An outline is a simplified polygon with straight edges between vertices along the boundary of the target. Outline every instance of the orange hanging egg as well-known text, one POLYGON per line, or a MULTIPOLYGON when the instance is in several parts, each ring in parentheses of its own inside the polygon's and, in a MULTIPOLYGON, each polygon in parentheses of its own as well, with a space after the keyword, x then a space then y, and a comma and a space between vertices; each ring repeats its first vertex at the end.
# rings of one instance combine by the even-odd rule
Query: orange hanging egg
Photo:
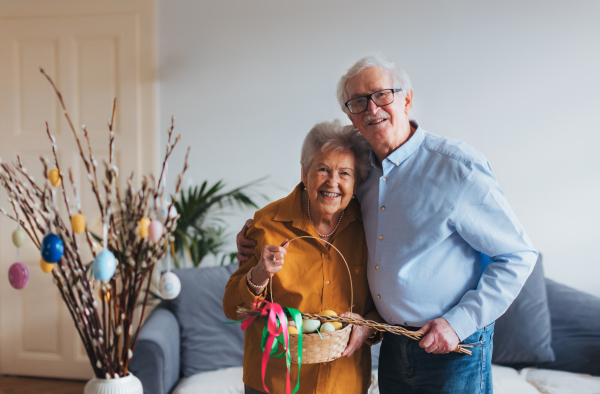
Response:
POLYGON ((59 169, 53 169, 49 171, 48 175, 48 179, 53 187, 57 187, 61 182, 61 175, 58 170, 59 169))
POLYGON ((77 234, 80 234, 84 232, 86 227, 86 220, 84 216, 80 213, 78 213, 71 218, 71 223, 73 231, 77 234))
POLYGON ((147 218, 142 218, 139 222, 139 237, 144 238, 148 237, 149 233, 149 226, 151 221, 147 218))
POLYGON ((40 259, 40 266, 43 272, 45 273, 49 273, 53 270, 54 266, 54 264, 50 263, 48 263, 42 259, 40 259))

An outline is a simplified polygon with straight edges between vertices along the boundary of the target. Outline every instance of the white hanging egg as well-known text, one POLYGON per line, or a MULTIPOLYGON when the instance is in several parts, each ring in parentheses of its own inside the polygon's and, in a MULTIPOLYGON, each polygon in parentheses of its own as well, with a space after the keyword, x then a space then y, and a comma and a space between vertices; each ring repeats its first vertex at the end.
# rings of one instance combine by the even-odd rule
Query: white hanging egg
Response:
POLYGON ((179 294, 181 290, 181 283, 179 278, 172 272, 165 272, 161 277, 159 281, 159 291, 163 298, 169 300, 176 298, 179 294))

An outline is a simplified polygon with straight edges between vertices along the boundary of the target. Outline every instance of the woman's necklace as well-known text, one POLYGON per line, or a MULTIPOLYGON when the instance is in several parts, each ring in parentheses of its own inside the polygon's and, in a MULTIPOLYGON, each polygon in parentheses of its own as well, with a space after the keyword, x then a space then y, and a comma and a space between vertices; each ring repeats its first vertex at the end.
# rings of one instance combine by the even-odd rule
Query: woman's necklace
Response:
MULTIPOLYGON (((322 238, 327 238, 334 234, 337 229, 339 226, 343 217, 345 210, 344 208, 336 226, 333 231, 329 234, 326 235, 319 233, 317 230, 317 234, 322 238)), ((316 227, 312 221, 310 211, 310 200, 308 197, 308 210, 307 208, 308 213, 308 217, 311 222, 315 228, 316 231, 316 227)))

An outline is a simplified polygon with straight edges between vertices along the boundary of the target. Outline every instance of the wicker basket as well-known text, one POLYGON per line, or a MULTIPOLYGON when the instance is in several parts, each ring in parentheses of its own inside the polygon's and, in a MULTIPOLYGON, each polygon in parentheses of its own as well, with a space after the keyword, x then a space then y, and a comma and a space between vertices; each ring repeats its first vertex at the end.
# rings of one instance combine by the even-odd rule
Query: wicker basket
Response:
MULTIPOLYGON (((291 358, 293 363, 298 363, 297 350, 298 352, 298 339, 299 335, 303 335, 302 364, 312 364, 332 361, 340 357, 347 346, 352 329, 352 324, 347 324, 342 329, 327 333, 299 334, 289 334, 291 358)), ((290 242, 303 238, 312 238, 327 243, 339 253, 345 264, 350 278, 351 290, 351 294, 350 311, 352 311, 353 299, 353 290, 352 279, 349 267, 343 255, 333 244, 315 237, 309 236, 301 236, 288 241, 290 242)), ((272 296, 272 287, 271 290, 271 301, 273 301, 272 296)))
MULTIPOLYGON (((333 332, 321 333, 322 340, 318 333, 308 334, 303 334, 302 364, 312 364, 332 361, 340 357, 347 346, 352 329, 352 325, 349 325, 339 330, 333 332)), ((289 343, 292 362, 298 363, 297 353, 298 347, 298 340, 299 334, 289 334, 289 343)))

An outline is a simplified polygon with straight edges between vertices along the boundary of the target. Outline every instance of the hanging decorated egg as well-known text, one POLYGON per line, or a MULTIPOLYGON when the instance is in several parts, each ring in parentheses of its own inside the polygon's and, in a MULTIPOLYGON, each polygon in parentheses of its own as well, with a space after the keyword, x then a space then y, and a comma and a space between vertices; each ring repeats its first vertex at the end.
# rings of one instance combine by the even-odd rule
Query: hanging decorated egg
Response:
POLYGON ((109 281, 113 276, 116 270, 116 259, 113 253, 106 249, 104 249, 98 254, 94 260, 93 265, 93 273, 96 279, 103 281, 109 281))
POLYGON ((141 238, 145 238, 148 237, 148 231, 150 223, 150 219, 146 218, 142 218, 139 222, 139 235, 141 238))
POLYGON ((22 247, 26 241, 27 237, 26 233, 23 229, 19 228, 12 233, 12 240, 14 245, 18 248, 22 247))
POLYGON ((8 273, 8 278, 10 283, 12 287, 19 290, 24 288, 28 282, 29 276, 29 272, 26 266, 23 263, 17 262, 10 266, 8 273))
POLYGON ((45 273, 49 273, 53 270, 54 266, 54 264, 48 263, 42 259, 40 259, 40 266, 43 272, 45 273))
POLYGON ((159 291, 163 298, 167 300, 171 300, 177 297, 181 290, 181 283, 179 278, 172 272, 165 272, 161 277, 159 281, 159 291))
POLYGON ((59 261, 62 257, 64 253, 64 246, 63 242, 59 236, 55 234, 51 233, 44 236, 41 245, 41 253, 43 260, 49 263, 55 263, 59 261))
POLYGON ((150 238, 152 242, 156 243, 161 239, 163 232, 163 225, 159 220, 155 219, 150 223, 148 230, 148 233, 150 238))
POLYGON ((53 187, 57 187, 61 182, 61 176, 58 170, 59 169, 53 169, 49 171, 48 175, 48 179, 53 187))
POLYGON ((71 218, 71 223, 73 231, 77 234, 80 234, 84 232, 86 227, 86 220, 82 213, 78 213, 71 218))

